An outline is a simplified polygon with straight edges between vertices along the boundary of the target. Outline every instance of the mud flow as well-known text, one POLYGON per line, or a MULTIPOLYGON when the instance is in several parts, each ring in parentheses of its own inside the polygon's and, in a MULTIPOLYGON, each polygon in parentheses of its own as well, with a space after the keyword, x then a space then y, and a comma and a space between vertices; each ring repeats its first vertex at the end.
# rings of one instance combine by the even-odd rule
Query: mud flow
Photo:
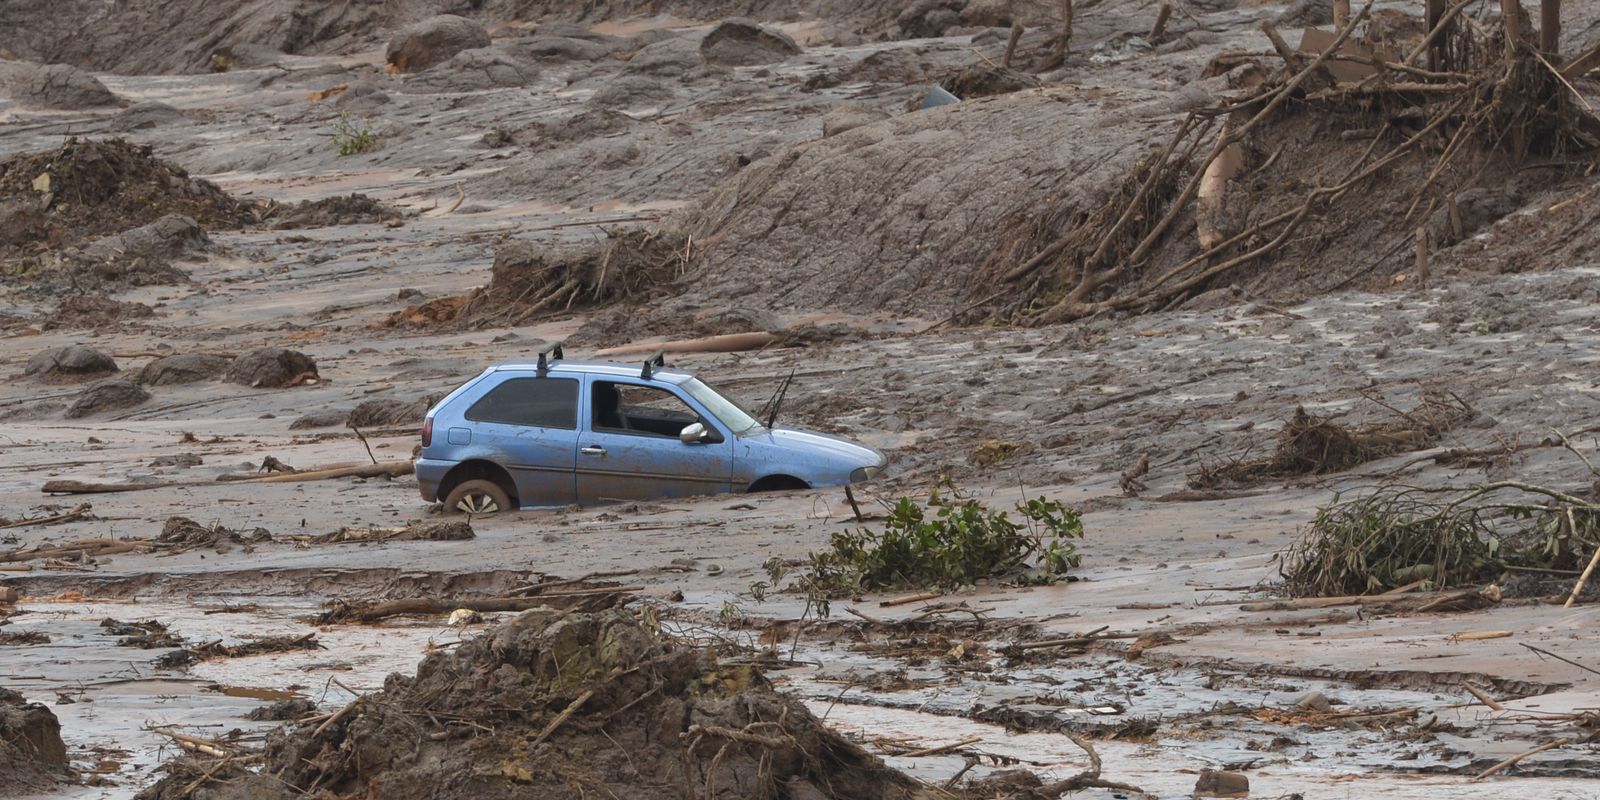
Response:
POLYGON ((290 0, 9 1, 0 10, 0 797, 44 798, 674 798, 1435 797, 1588 796, 1598 771, 1600 523, 1596 193, 1600 190, 1600 4, 919 0, 313 3, 290 0), (467 515, 423 498, 415 467, 429 409, 488 367, 554 356, 689 370, 760 421, 727 448, 777 441, 765 424, 840 436, 884 453, 888 469, 846 489, 776 472, 734 482, 735 494, 670 499, 616 479, 605 503, 542 508, 492 458, 423 483, 442 499, 472 480, 497 513, 467 515))

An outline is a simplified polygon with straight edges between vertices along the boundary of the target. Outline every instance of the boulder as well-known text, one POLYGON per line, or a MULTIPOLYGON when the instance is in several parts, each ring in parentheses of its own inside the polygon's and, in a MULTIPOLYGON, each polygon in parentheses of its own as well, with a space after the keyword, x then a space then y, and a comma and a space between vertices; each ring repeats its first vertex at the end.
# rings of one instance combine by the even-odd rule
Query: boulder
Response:
POLYGON ((525 86, 534 81, 538 74, 537 68, 497 48, 490 47, 463 51, 441 64, 411 78, 406 84, 406 89, 415 92, 463 92, 525 86))
POLYGON ((786 34, 764 28, 749 19, 728 19, 720 23, 701 40, 700 52, 705 62, 730 66, 753 66, 769 64, 782 61, 801 52, 801 48, 786 34))
POLYGON ((146 364, 137 375, 137 382, 144 385, 179 385, 217 379, 229 369, 232 359, 221 355, 202 353, 191 353, 163 357, 146 364))
POLYGON ((41 352, 30 358, 25 369, 26 376, 49 380, 78 380, 100 377, 117 372, 119 369, 111 355, 86 347, 74 345, 41 352))
POLYGON ((623 75, 613 79, 594 93, 588 101, 591 105, 604 109, 633 109, 664 106, 676 98, 677 93, 674 87, 661 80, 643 75, 623 75))
POLYGON ((249 351, 235 360, 224 375, 224 381, 256 388, 284 388, 295 384, 304 376, 317 377, 317 368, 313 359, 303 353, 286 349, 268 347, 249 351))
POLYGON ((211 240, 194 218, 180 214, 167 214, 148 224, 92 242, 83 249, 90 257, 108 259, 124 256, 133 257, 143 256, 158 259, 171 259, 190 251, 204 250, 211 245, 211 240))
POLYGON ((961 12, 966 4, 965 0, 917 0, 898 15, 895 21, 902 35, 907 38, 931 38, 943 35, 945 31, 961 23, 961 12))
POLYGON ((463 51, 488 47, 491 42, 486 30, 479 24, 455 15, 439 15, 410 26, 395 35, 388 43, 385 55, 387 62, 397 71, 406 73, 423 71, 449 60, 463 51))
POLYGON ((64 64, 41 65, 24 63, 7 65, 5 70, 0 76, 1 90, 22 105, 33 108, 53 110, 76 110, 120 106, 123 102, 94 76, 77 67, 64 64))
POLYGON ((343 111, 370 111, 391 102, 391 96, 379 87, 369 82, 359 82, 350 85, 348 89, 334 100, 335 107, 343 111))
POLYGON ((629 60, 625 69, 626 73, 671 77, 679 77, 691 70, 704 64, 699 47, 695 42, 687 38, 677 37, 643 47, 629 60))
POLYGON ((65 418, 74 419, 136 406, 148 401, 151 396, 146 391, 130 380, 123 378, 112 378, 92 385, 83 391, 66 410, 65 418))

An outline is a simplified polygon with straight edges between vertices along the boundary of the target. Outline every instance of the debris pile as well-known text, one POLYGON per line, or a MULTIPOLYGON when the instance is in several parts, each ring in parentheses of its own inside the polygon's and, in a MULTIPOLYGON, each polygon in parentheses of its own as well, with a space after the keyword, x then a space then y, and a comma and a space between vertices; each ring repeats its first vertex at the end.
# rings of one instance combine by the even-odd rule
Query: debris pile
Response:
POLYGON ((385 797, 566 798, 617 796, 656 800, 689 796, 729 800, 755 798, 831 798, 839 800, 893 800, 934 795, 824 726, 797 701, 778 694, 753 666, 720 666, 707 652, 663 639, 625 612, 571 613, 539 609, 527 612, 452 650, 433 653, 420 662, 415 677, 390 676, 383 689, 323 718, 271 735, 258 774, 231 763, 181 761, 167 765, 167 776, 139 796, 147 800, 289 798, 319 790, 338 795, 379 790, 385 797))
MULTIPOLYGON (((517 325, 535 317, 599 304, 641 299, 681 278, 690 260, 690 243, 685 236, 670 231, 608 230, 606 239, 590 245, 561 247, 525 241, 510 241, 497 251, 490 284, 471 295, 456 317, 458 323, 475 326, 517 325)), ((408 320, 421 313, 420 309, 408 309, 395 316, 408 320)))
POLYGON ((80 295, 64 297, 44 323, 44 329, 96 329, 115 326, 129 321, 155 317, 154 309, 142 303, 116 300, 100 295, 80 295))
POLYGON ((59 721, 45 705, 29 703, 17 692, 0 688, 0 792, 8 795, 45 790, 67 777, 68 765, 65 745, 61 737, 59 721))
POLYGON ((207 181, 193 178, 180 168, 153 156, 151 147, 131 144, 120 139, 94 140, 70 138, 57 150, 16 155, 0 164, 0 273, 13 283, 46 291, 112 291, 127 287, 182 282, 186 276, 169 262, 173 256, 208 243, 202 227, 236 227, 252 220, 249 208, 207 181))
POLYGON ((1315 417, 1299 406, 1279 433, 1276 448, 1270 456, 1255 460, 1238 460, 1204 467, 1189 476, 1189 488, 1207 489, 1274 478, 1322 474, 1341 471, 1376 459, 1430 447, 1446 432, 1473 417, 1475 412, 1457 397, 1426 393, 1416 408, 1409 412, 1398 413, 1396 419, 1359 427, 1346 427, 1329 418, 1315 417))
POLYGON ((354 193, 349 195, 310 200, 287 206, 270 206, 262 215, 262 222, 273 230, 284 230, 342 225, 373 224, 400 219, 405 216, 403 211, 361 193, 354 193))
POLYGON ((208 526, 202 525, 187 517, 176 516, 168 519, 164 525, 161 532, 153 541, 175 552, 200 548, 210 549, 220 553, 228 552, 235 545, 244 546, 247 552, 252 545, 274 541, 271 533, 263 528, 256 528, 250 531, 234 531, 216 523, 208 526))

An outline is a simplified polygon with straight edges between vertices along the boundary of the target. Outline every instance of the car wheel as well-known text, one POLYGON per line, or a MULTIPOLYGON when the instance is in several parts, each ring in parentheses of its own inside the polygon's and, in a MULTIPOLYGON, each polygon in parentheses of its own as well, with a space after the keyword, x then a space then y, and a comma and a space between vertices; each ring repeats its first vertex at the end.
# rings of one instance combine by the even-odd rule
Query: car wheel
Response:
POLYGON ((511 510, 512 506, 509 496, 500 486, 489 480, 478 479, 464 482, 453 489, 445 499, 444 507, 447 512, 456 512, 479 516, 483 516, 511 510))

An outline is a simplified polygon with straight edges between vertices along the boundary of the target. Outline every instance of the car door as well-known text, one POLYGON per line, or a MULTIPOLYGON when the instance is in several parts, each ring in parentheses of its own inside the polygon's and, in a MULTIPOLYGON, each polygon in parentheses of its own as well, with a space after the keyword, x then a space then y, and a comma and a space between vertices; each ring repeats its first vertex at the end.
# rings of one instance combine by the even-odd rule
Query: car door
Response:
POLYGON ((577 491, 579 503, 588 504, 620 500, 691 496, 730 491, 733 449, 731 436, 708 414, 669 384, 591 375, 587 383, 577 461, 577 491), (683 428, 698 421, 711 433, 710 440, 689 444, 678 439, 683 428))
POLYGON ((517 488, 520 506, 572 504, 575 496, 574 468, 579 434, 578 415, 581 379, 541 375, 509 377, 483 394, 463 415, 470 434, 473 453, 499 464, 509 472, 517 488))

